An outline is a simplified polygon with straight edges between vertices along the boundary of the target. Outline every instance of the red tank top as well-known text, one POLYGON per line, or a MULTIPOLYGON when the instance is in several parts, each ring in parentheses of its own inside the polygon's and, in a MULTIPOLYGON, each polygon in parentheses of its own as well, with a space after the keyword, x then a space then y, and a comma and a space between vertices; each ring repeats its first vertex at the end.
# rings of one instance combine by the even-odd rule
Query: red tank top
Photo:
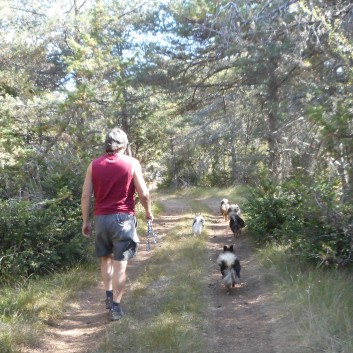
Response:
POLYGON ((94 207, 94 215, 103 215, 119 213, 125 213, 134 214, 135 205, 134 196, 136 190, 134 185, 132 172, 133 158, 122 154, 107 154, 95 159, 92 163, 92 180, 95 200, 94 207))

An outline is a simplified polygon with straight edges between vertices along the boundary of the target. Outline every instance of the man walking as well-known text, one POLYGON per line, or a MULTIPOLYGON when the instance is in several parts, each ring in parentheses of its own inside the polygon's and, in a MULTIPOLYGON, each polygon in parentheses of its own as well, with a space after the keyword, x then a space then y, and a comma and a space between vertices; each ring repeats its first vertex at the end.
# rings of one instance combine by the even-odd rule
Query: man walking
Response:
POLYGON ((153 220, 150 195, 143 176, 141 166, 137 159, 124 154, 129 144, 126 133, 120 129, 116 128, 107 133, 105 143, 105 154, 90 163, 87 170, 82 192, 81 203, 82 216, 83 220, 82 232, 85 237, 90 238, 92 229, 89 220, 92 194, 94 194, 94 224, 96 236, 95 242, 96 254, 101 260, 101 273, 106 293, 106 308, 110 310, 110 317, 112 321, 119 320, 124 314, 120 304, 124 292, 126 281, 126 272, 128 260, 135 256, 139 240, 136 230, 135 207, 134 193, 137 191, 141 203, 145 210, 146 220, 153 220))

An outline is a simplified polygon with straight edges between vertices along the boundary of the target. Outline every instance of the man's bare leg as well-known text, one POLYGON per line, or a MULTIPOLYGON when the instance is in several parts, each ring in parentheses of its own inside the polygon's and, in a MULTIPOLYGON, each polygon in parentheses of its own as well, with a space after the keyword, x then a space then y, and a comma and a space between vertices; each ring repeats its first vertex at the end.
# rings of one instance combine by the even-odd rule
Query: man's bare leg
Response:
POLYGON ((112 282, 113 274, 113 259, 112 255, 108 255, 108 256, 101 257, 101 274, 104 286, 106 293, 106 300, 105 298, 106 309, 110 309, 112 308, 113 298, 112 282))
POLYGON ((127 265, 128 261, 115 261, 114 259, 113 264, 114 273, 112 282, 113 284, 113 298, 114 302, 119 303, 120 303, 121 300, 125 289, 126 281, 126 273, 127 265))
POLYGON ((105 290, 108 291, 112 291, 113 287, 112 288, 113 268, 113 258, 111 253, 110 255, 102 257, 101 258, 101 274, 105 290))
POLYGON ((114 260, 113 263, 113 298, 112 309, 110 312, 110 317, 112 321, 119 320, 124 314, 124 313, 120 305, 120 302, 124 293, 126 281, 126 275, 127 261, 118 261, 114 260))

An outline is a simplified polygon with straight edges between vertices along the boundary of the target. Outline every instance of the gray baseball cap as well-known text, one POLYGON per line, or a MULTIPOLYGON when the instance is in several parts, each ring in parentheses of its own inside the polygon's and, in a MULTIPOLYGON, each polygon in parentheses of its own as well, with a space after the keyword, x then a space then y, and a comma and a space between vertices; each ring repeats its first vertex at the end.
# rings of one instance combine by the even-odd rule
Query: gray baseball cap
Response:
POLYGON ((128 143, 128 139, 126 133, 122 130, 118 128, 113 129, 107 133, 105 141, 105 148, 106 152, 111 152, 127 147, 128 143))

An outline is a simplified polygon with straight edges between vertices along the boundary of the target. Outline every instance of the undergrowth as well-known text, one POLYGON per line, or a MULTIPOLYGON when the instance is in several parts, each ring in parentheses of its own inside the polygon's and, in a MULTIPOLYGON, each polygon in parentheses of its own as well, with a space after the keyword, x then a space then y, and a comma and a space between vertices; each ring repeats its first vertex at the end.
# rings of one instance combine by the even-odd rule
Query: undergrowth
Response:
POLYGON ((286 347, 280 353, 303 353, 307 352, 344 353, 352 353, 353 339, 351 334, 353 330, 353 275, 350 268, 342 270, 315 267, 295 257, 288 254, 285 246, 271 245, 259 251, 259 258, 266 277, 270 284, 272 299, 279 304, 276 311, 279 315, 290 319, 291 325, 286 319, 286 327, 279 328, 277 335, 281 343, 280 347, 286 347))
POLYGON ((19 279, 10 286, 2 287, 0 291, 0 353, 12 353, 19 352, 22 346, 31 347, 37 346, 45 329, 46 325, 51 325, 61 318, 63 310, 68 303, 74 301, 78 291, 91 287, 97 280, 96 267, 84 265, 86 266, 78 266, 68 271, 61 273, 56 273, 49 276, 23 279, 19 279))
MULTIPOLYGON (((238 188, 223 190, 195 189, 183 190, 176 194, 162 194, 165 198, 184 197, 187 204, 186 211, 177 214, 181 221, 164 237, 162 247, 154 246, 152 256, 139 277, 132 285, 124 299, 128 314, 124 319, 124 323, 113 323, 109 325, 100 346, 89 353, 114 353, 119 351, 117 347, 123 347, 123 352, 145 353, 204 352, 212 345, 208 342, 206 312, 208 303, 204 295, 204 288, 208 279, 208 269, 203 265, 207 262, 207 228, 202 240, 191 236, 190 222, 194 212, 203 212, 207 219, 207 209, 198 201, 209 197, 221 199, 225 197, 242 206, 246 196, 246 189, 238 188)), ((351 268, 338 269, 325 267, 317 268, 288 250, 289 244, 271 243, 256 249, 261 268, 260 273, 267 281, 267 294, 273 307, 273 320, 278 322, 274 336, 278 353, 304 353, 308 352, 341 353, 351 353, 353 324, 353 285, 351 268)), ((64 306, 74 302, 77 291, 95 284, 98 277, 97 262, 93 261, 94 267, 87 268, 77 267, 65 273, 57 273, 41 278, 18 279, 9 286, 0 288, 0 353, 18 353, 21 346, 33 347, 37 345, 47 325, 59 320, 64 306)), ((155 194, 154 212, 156 217, 163 211, 155 194)), ((143 209, 139 206, 137 211, 140 224, 144 215, 143 209)), ((252 229, 247 229, 247 234, 251 235, 252 229)), ((245 213, 245 219, 250 216, 245 213)))

